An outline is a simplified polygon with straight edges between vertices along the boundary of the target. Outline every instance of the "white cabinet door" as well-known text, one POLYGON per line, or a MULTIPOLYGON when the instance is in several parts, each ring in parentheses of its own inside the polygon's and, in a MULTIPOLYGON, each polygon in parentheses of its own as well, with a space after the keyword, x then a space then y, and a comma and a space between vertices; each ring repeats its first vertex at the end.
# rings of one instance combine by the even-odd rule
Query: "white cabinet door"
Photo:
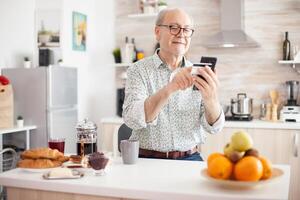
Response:
POLYGON ((300 196, 300 181, 299 176, 300 178, 300 132, 299 130, 297 131, 292 131, 294 132, 290 135, 292 136, 291 143, 290 147, 291 145, 292 150, 289 155, 290 155, 291 173, 290 189, 289 198, 291 200, 299 200, 300 196))
POLYGON ((254 148, 255 148, 259 151, 260 155, 264 156, 271 160, 273 164, 289 164, 291 159, 291 152, 292 148, 291 144, 292 140, 292 130, 274 129, 248 129, 248 133, 252 136, 254 144, 254 148))
POLYGON ((208 157, 211 153, 218 152, 223 153, 224 146, 228 143, 230 142, 231 135, 235 132, 240 130, 244 130, 247 131, 247 129, 233 128, 223 128, 223 129, 220 133, 216 134, 211 134, 207 133, 207 137, 205 143, 201 145, 201 154, 205 161, 208 157))

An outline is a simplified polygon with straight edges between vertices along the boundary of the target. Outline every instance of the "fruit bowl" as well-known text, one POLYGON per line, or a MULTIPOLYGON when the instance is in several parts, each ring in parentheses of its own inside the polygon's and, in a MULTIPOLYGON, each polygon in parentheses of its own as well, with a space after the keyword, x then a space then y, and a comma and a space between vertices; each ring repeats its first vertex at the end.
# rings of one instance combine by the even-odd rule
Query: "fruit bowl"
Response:
POLYGON ((243 181, 231 180, 227 180, 217 179, 212 177, 208 175, 207 169, 203 169, 201 172, 201 174, 205 179, 214 184, 217 185, 230 188, 251 188, 249 189, 259 186, 261 186, 276 182, 283 174, 283 172, 281 169, 277 168, 272 168, 272 175, 269 179, 257 181, 243 181))

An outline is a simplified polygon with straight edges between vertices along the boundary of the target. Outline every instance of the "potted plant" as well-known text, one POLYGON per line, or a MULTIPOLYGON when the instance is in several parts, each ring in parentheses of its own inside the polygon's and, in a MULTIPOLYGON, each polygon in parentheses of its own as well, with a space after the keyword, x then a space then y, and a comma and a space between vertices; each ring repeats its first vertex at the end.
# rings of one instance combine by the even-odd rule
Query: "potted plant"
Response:
POLYGON ((58 60, 58 65, 61 66, 63 65, 63 60, 61 59, 58 60))
POLYGON ((158 12, 159 12, 164 9, 167 8, 167 4, 165 0, 159 0, 158 3, 158 12))
POLYGON ((120 48, 116 48, 113 50, 113 54, 115 61, 115 63, 121 63, 121 52, 120 48))
POLYGON ((19 128, 24 126, 24 121, 23 117, 19 115, 17 118, 17 127, 19 127, 19 128))
POLYGON ((38 32, 38 41, 43 45, 44 45, 48 42, 50 41, 51 35, 51 31, 42 30, 38 32))
POLYGON ((24 68, 30 68, 31 66, 31 62, 28 57, 24 57, 24 68))

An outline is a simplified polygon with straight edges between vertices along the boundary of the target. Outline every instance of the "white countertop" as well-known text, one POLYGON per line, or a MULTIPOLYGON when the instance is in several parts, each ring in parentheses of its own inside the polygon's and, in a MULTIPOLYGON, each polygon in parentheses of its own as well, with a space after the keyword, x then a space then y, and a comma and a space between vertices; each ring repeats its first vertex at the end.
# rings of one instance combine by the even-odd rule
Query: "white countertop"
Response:
MULTIPOLYGON (((300 123, 292 122, 285 122, 279 121, 275 122, 269 121, 264 121, 255 119, 251 121, 225 121, 225 126, 223 127, 232 128, 251 128, 270 129, 291 129, 295 130, 296 129, 300 130, 300 123)), ((100 122, 103 123, 119 124, 123 124, 124 122, 122 118, 117 116, 115 117, 102 118, 100 122)))
POLYGON ((41 173, 26 172, 21 169, 16 169, 0 174, 0 185, 41 190, 91 195, 102 196, 130 198, 147 199, 162 199, 183 200, 203 199, 207 200, 214 199, 266 199, 272 200, 281 199, 288 199, 290 172, 290 167, 286 165, 274 165, 284 171, 284 175, 275 183, 252 189, 241 190, 235 189, 222 188, 208 182, 205 178, 201 176, 200 171, 207 166, 205 162, 191 161, 161 160, 163 159, 139 159, 137 164, 133 165, 123 165, 119 158, 108 164, 106 176, 94 176, 91 170, 86 171, 85 175, 82 179, 64 180, 44 180, 41 173))

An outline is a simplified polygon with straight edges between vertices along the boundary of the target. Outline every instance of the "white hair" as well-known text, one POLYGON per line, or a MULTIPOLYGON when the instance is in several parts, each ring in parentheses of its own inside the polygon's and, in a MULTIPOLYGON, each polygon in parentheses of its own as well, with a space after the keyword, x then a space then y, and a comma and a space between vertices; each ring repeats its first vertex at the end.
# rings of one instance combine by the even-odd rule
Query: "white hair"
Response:
POLYGON ((167 8, 162 10, 158 13, 158 14, 155 24, 157 26, 162 24, 164 20, 166 14, 173 11, 183 11, 188 16, 191 21, 192 26, 194 21, 193 19, 191 15, 190 15, 182 9, 176 8, 167 8))

